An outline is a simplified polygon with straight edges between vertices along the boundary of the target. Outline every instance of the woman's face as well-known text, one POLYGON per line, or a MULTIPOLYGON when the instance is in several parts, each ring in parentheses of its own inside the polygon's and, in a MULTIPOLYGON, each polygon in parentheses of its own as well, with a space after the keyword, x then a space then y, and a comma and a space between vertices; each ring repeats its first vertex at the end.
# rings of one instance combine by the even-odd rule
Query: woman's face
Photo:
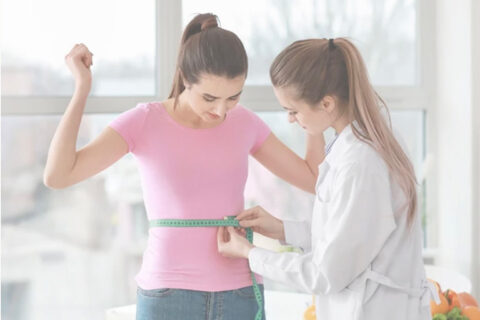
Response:
POLYGON ((193 111, 198 116, 205 122, 221 122, 225 117, 226 113, 235 107, 238 103, 245 81, 245 74, 231 79, 226 77, 207 74, 203 74, 197 83, 193 84, 185 83, 185 98, 193 111))
POLYGON ((316 105, 312 106, 301 100, 296 100, 295 98, 294 91, 290 88, 274 88, 274 92, 282 107, 288 111, 288 120, 290 123, 297 122, 302 128, 306 130, 308 134, 315 135, 321 134, 333 124, 333 119, 332 115, 335 108, 335 101, 332 97, 327 96, 316 105))

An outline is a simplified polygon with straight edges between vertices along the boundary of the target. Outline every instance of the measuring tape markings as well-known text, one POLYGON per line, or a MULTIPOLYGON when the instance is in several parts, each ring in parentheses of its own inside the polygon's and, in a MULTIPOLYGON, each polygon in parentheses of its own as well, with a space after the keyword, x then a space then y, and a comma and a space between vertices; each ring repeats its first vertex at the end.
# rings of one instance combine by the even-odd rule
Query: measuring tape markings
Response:
MULTIPOLYGON (((149 221, 149 225, 151 228, 156 227, 215 227, 226 226, 241 227, 238 221, 235 216, 226 216, 224 220, 216 219, 158 219, 149 221)), ((253 285, 253 288, 258 307, 258 310, 256 315, 255 320, 262 320, 263 301, 262 296, 255 277, 254 273, 252 271, 250 272, 253 285)), ((246 228, 246 237, 249 242, 253 244, 253 232, 251 228, 246 228)))

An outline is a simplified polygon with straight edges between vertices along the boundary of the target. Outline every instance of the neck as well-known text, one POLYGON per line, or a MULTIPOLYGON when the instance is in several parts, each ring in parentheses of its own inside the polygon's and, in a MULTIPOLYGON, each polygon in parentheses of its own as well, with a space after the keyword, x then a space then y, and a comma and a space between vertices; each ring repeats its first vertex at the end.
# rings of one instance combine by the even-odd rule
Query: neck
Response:
POLYGON ((190 104, 186 101, 185 96, 185 91, 183 91, 180 95, 178 99, 178 103, 173 111, 180 120, 193 126, 200 126, 205 123, 204 122, 192 109, 190 104))
POLYGON ((339 134, 353 121, 344 115, 343 117, 341 117, 336 121, 332 124, 332 126, 336 132, 338 134, 339 134))

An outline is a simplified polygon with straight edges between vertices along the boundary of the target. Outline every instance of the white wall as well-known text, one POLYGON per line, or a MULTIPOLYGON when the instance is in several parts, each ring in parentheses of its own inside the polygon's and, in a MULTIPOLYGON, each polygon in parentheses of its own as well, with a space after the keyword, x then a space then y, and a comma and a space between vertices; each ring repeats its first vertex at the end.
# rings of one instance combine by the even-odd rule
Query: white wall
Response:
POLYGON ((471 39, 472 43, 472 77, 473 89, 472 93, 473 111, 473 151, 474 177, 477 177, 474 181, 473 198, 473 222, 472 227, 473 255, 472 268, 473 272, 472 279, 474 282, 474 286, 476 297, 480 297, 480 1, 472 0, 472 35, 471 39))
POLYGON ((473 280, 474 290, 479 293, 478 274, 478 221, 476 217, 478 213, 478 162, 478 139, 473 134, 478 131, 478 112, 474 107, 474 103, 478 103, 478 84, 472 81, 473 77, 478 76, 478 48, 478 30, 478 3, 474 0, 437 0, 436 17, 437 34, 436 38, 437 56, 437 72, 435 114, 437 119, 436 134, 436 167, 438 176, 437 193, 438 198, 439 238, 440 254, 438 264, 460 271, 473 280), (474 66, 477 71, 473 72, 474 66))

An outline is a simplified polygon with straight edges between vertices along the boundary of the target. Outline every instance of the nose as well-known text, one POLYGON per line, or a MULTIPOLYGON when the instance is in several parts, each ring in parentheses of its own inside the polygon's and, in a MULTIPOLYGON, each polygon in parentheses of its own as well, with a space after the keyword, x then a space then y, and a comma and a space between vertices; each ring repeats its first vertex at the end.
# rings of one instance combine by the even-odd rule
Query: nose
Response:
POLYGON ((296 118, 295 115, 289 114, 288 115, 288 119, 289 123, 292 123, 296 122, 296 118))
POLYGON ((212 111, 212 112, 220 117, 224 117, 225 114, 227 110, 227 106, 225 104, 221 103, 220 102, 212 111))

